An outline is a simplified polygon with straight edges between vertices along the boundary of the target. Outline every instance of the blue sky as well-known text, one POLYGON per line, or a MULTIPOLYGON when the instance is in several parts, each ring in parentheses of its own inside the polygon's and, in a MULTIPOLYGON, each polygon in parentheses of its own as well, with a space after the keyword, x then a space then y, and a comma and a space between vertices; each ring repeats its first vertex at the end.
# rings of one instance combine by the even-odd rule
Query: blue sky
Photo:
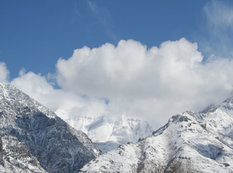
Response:
POLYGON ((73 120, 78 115, 104 116, 118 118, 124 115, 146 120, 154 127, 158 127, 167 121, 170 116, 185 110, 199 111, 210 104, 218 103, 233 94, 233 0, 148 0, 144 1, 134 0, 27 0, 0 0, 0 81, 5 81, 12 84, 54 111, 65 120, 73 120))
POLYGON ((0 0, 0 60, 6 63, 10 72, 10 78, 16 77, 20 69, 24 68, 28 71, 45 74, 49 72, 52 73, 55 71, 55 65, 59 57, 68 58, 71 56, 74 49, 83 47, 85 44, 89 47, 97 47, 107 42, 115 44, 120 40, 134 39, 150 47, 157 46, 162 42, 168 40, 176 40, 185 37, 192 41, 198 41, 195 35, 199 36, 203 29, 201 26, 204 22, 203 7, 209 0, 197 0, 193 1, 181 0, 177 1, 165 0, 157 0, 139 1, 131 0, 127 1, 91 0, 40 0, 36 1, 28 0, 0 0))

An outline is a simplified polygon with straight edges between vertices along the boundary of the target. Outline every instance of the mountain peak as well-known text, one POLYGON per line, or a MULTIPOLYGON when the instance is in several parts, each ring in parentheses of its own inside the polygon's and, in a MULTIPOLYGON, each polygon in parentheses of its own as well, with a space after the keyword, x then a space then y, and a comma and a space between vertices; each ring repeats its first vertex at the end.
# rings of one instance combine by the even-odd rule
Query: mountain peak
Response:
POLYGON ((19 159, 13 156, 3 154, 2 158, 6 166, 0 169, 7 172, 10 166, 14 168, 14 172, 20 172, 21 168, 18 166, 20 161, 22 167, 28 166, 32 166, 31 164, 26 162, 23 156, 26 153, 14 153, 18 151, 17 146, 22 146, 28 154, 27 153, 27 158, 34 158, 35 162, 38 163, 38 170, 44 170, 44 172, 74 172, 79 170, 85 163, 99 155, 100 151, 83 132, 77 131, 71 127, 54 113, 34 100, 24 93, 7 83, 0 83, 0 127, 2 131, 2 145, 3 153, 12 153, 18 155, 19 159), (8 137, 10 141, 15 141, 16 146, 8 147, 7 140, 8 137), (14 164, 9 160, 14 159, 14 164))

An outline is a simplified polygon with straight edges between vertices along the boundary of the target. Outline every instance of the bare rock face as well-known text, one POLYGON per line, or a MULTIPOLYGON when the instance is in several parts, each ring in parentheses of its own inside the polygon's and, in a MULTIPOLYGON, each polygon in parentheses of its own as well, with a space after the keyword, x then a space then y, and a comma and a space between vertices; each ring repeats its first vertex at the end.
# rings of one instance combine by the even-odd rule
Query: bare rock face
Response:
POLYGON ((233 172, 233 98, 229 98, 220 105, 212 106, 199 113, 186 112, 173 116, 169 119, 168 123, 156 131, 150 136, 139 140, 138 143, 122 145, 117 149, 101 155, 84 166, 80 172, 123 172, 158 173, 226 173, 233 172))
MULTIPOLYGON (((39 171, 31 171, 34 172, 67 173, 77 172, 85 164, 99 155, 100 151, 83 132, 75 130, 52 112, 16 88, 4 83, 0 85, 0 128, 4 137, 2 137, 2 144, 0 148, 0 157, 2 168, 6 162, 6 158, 4 153, 7 152, 16 153, 11 156, 16 162, 18 158, 23 158, 24 154, 29 158, 33 158, 32 164, 37 165, 39 171), (14 140, 16 144, 11 147, 7 146, 14 140)), ((22 159, 21 168, 28 164, 26 160, 22 159)), ((16 165, 7 161, 7 165, 16 165)), ((29 172, 32 169, 28 169, 29 172)))

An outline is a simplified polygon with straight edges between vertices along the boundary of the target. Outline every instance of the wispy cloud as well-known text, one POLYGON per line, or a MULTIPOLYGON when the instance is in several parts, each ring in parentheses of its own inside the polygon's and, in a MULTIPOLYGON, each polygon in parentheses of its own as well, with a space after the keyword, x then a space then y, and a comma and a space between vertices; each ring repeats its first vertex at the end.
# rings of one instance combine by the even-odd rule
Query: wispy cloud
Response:
POLYGON ((90 8, 94 13, 98 14, 99 12, 97 5, 93 2, 89 0, 87 2, 90 8))
POLYGON ((226 29, 228 26, 230 30, 233 30, 233 6, 229 4, 227 4, 222 1, 212 0, 211 2, 207 3, 205 7, 204 6, 204 11, 206 15, 208 24, 209 26, 214 28, 215 29, 226 29))
POLYGON ((87 4, 91 12, 93 13, 96 23, 102 25, 102 26, 105 30, 109 38, 113 40, 114 42, 116 39, 116 35, 113 29, 113 22, 112 17, 110 12, 106 7, 100 6, 93 1, 91 0, 87 0, 87 4))
POLYGON ((205 5, 203 9, 204 14, 205 18, 205 23, 200 27, 204 28, 204 30, 200 43, 204 50, 208 55, 214 56, 218 56, 228 58, 233 58, 233 51, 232 49, 233 41, 232 37, 233 33, 233 3, 231 2, 215 0, 212 0, 205 5))

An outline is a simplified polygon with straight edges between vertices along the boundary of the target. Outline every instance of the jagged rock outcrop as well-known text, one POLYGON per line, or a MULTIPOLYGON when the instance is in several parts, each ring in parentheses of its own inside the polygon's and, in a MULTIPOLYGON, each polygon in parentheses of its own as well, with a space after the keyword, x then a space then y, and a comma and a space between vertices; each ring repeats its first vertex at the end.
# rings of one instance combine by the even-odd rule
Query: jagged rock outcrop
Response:
POLYGON ((52 112, 16 88, 6 83, 0 83, 0 128, 2 132, 2 137, 3 162, 1 170, 7 169, 11 166, 15 173, 17 169, 27 170, 33 172, 66 173, 76 172, 87 162, 99 155, 100 151, 83 132, 75 130, 52 112), (39 169, 30 169, 32 164, 39 169), (11 145, 13 140, 14 145, 11 145), (10 155, 6 153, 12 153, 10 155), (27 161, 31 159, 33 161, 27 161))
POLYGON ((85 165, 80 172, 123 172, 132 173, 136 172, 145 173, 193 173, 226 173, 233 172, 233 98, 229 98, 221 104, 216 106, 212 106, 199 113, 186 112, 171 117, 166 125, 156 131, 150 136, 140 140, 136 143, 132 144, 122 145, 117 149, 102 155, 85 165))

